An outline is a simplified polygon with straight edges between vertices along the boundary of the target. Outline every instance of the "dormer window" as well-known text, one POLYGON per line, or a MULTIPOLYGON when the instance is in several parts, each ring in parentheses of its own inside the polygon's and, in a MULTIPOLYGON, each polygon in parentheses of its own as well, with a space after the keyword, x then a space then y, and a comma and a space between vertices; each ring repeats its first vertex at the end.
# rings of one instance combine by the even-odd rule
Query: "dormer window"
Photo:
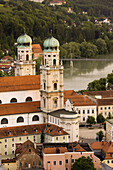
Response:
POLYGON ((10 132, 9 130, 8 135, 11 135, 11 131, 10 132))
POLYGON ((36 132, 39 130, 35 129, 33 130, 36 132))
POLYGON ((22 131, 25 133, 28 131, 26 129, 22 131))

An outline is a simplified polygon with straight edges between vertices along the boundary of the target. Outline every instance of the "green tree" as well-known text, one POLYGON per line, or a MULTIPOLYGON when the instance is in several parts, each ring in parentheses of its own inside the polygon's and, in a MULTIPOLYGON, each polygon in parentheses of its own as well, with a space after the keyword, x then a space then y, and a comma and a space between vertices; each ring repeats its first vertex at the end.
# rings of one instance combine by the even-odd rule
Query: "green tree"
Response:
POLYGON ((91 58, 97 55, 98 51, 96 45, 90 43, 84 42, 82 42, 81 45, 81 57, 91 58))
POLYGON ((99 141, 101 142, 104 136, 103 131, 100 131, 97 133, 99 141))
POLYGON ((90 91, 99 91, 106 90, 106 78, 102 78, 98 80, 95 80, 92 82, 88 84, 88 88, 86 88, 90 91))
POLYGON ((108 117, 107 115, 107 119, 113 119, 113 117, 109 111, 108 117))
POLYGON ((95 123, 95 118, 92 116, 88 116, 87 121, 86 119, 86 123, 95 124, 96 122, 95 123))
POLYGON ((113 86, 113 73, 107 75, 107 80, 108 86, 109 88, 112 84, 113 86))
POLYGON ((71 170, 96 170, 94 167, 94 163, 91 161, 93 160, 88 157, 87 158, 83 156, 80 158, 75 160, 75 162, 72 167, 71 170))
POLYGON ((96 44, 98 49, 98 53, 101 54, 105 54, 109 51, 107 51, 107 46, 105 40, 101 39, 103 38, 98 38, 100 39, 97 39, 96 44))
POLYGON ((105 121, 105 119, 102 114, 99 114, 97 117, 97 123, 104 123, 105 121))

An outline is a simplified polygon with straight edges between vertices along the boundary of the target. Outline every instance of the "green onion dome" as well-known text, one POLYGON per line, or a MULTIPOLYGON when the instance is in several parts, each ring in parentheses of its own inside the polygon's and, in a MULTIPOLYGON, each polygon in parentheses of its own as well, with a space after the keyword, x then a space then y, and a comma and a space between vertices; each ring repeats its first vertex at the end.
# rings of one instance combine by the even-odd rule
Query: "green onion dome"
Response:
POLYGON ((43 44, 44 48, 44 51, 55 51, 59 50, 59 41, 53 37, 46 39, 43 44))
POLYGON ((24 35, 19 36, 17 40, 18 46, 31 46, 32 42, 32 41, 31 37, 26 34, 22 34, 24 35))

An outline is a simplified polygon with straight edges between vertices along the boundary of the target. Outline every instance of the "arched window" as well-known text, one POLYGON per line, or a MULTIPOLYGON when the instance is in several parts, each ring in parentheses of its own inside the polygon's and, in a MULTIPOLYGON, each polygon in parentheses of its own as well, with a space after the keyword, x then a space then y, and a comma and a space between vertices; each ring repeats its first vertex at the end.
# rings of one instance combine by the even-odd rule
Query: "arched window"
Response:
POLYGON ((57 98, 55 98, 54 101, 54 108, 58 107, 57 106, 57 98))
POLYGON ((17 123, 19 123, 24 122, 24 118, 20 116, 20 117, 17 118, 17 123))
POLYGON ((44 81, 44 90, 46 90, 46 83, 44 81))
POLYGON ((57 83, 54 83, 54 90, 57 90, 57 83))
POLYGON ((56 66, 56 59, 53 60, 53 65, 56 66))
POLYGON ((17 99, 16 98, 12 98, 10 101, 10 103, 16 103, 17 101, 17 99))
POLYGON ((29 61, 29 55, 27 53, 26 57, 26 61, 29 61))
POLYGON ((28 102, 32 101, 32 98, 31 97, 27 97, 26 100, 26 102, 28 102))
POLYGON ((4 118, 1 120, 1 124, 8 124, 8 119, 4 118))
POLYGON ((46 107, 46 99, 44 97, 43 100, 44 107, 46 107))
POLYGON ((32 121, 39 121, 39 117, 40 116, 37 115, 33 116, 32 121))
POLYGON ((0 104, 2 104, 2 101, 0 99, 0 104))
POLYGON ((46 64, 46 58, 45 60, 45 66, 46 64))

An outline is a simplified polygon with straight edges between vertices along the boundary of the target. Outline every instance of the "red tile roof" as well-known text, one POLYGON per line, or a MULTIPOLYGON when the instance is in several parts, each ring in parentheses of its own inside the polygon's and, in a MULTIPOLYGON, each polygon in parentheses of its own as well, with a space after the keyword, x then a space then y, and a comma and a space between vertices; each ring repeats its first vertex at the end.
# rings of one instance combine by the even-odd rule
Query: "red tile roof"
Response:
POLYGON ((66 147, 57 147, 59 148, 54 147, 52 148, 44 148, 43 151, 45 154, 56 154, 57 152, 58 149, 59 151, 59 153, 69 152, 68 151, 66 147))
POLYGON ((35 101, 37 102, 32 102, 18 103, 5 104, 1 104, 0 107, 0 116, 5 115, 19 114, 30 113, 36 113, 40 111, 39 109, 40 107, 40 101, 35 101))
POLYGON ((113 99, 97 99, 97 104, 98 106, 107 105, 113 105, 113 99))
POLYGON ((33 53, 43 53, 42 49, 40 45, 41 44, 32 44, 32 49, 33 53))
POLYGON ((39 90, 40 88, 40 75, 31 75, 27 76, 23 76, 9 77, 0 77, 0 92, 16 91, 31 90, 39 90))
POLYGON ((0 59, 2 60, 9 60, 13 61, 13 57, 9 56, 5 56, 0 59))
POLYGON ((63 128, 55 125, 47 124, 49 125, 45 124, 36 124, 34 125, 28 125, 22 126, 8 127, 0 128, 0 138, 4 138, 17 136, 21 136, 32 135, 41 134, 42 132, 46 133, 46 135, 54 136, 69 135, 68 133, 63 130, 63 128), (52 130, 49 130, 50 129, 52 130))
POLYGON ((113 97, 113 90, 109 90, 105 91, 93 91, 83 92, 83 94, 91 96, 97 96, 95 95, 99 96, 98 95, 102 96, 102 98, 108 98, 113 97))
POLYGON ((100 150, 104 147, 107 142, 102 141, 100 142, 95 142, 91 143, 91 148, 94 150, 100 150))

